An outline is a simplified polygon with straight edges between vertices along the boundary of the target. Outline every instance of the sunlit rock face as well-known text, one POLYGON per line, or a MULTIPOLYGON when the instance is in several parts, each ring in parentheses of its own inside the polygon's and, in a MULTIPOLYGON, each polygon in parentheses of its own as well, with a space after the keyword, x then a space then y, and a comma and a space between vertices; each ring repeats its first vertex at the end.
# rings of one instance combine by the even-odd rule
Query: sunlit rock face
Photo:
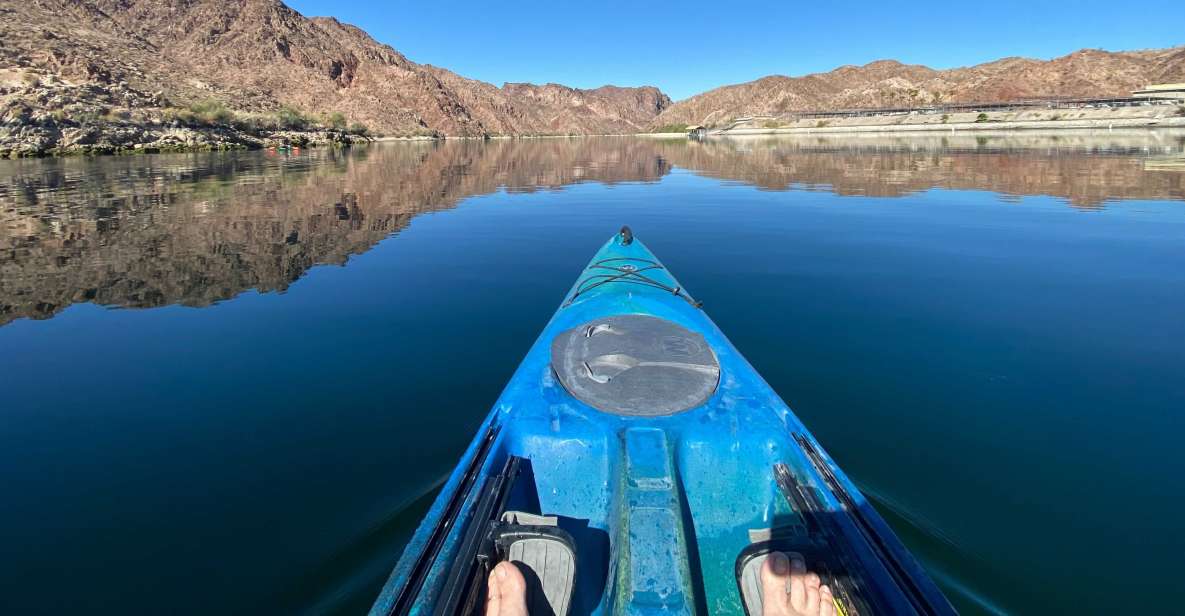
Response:
POLYGON ((844 66, 829 72, 796 77, 773 75, 749 82, 725 86, 685 99, 667 108, 653 123, 655 127, 673 124, 713 124, 727 122, 729 118, 799 111, 821 111, 862 108, 893 108, 964 102, 999 102, 1048 97, 1121 97, 1152 83, 1175 83, 1185 81, 1185 47, 1119 53, 1086 49, 1048 61, 1014 57, 963 68, 939 70, 884 59, 861 66, 844 66))
POLYGON ((337 112, 375 132, 403 136, 458 136, 633 133, 643 129, 672 101, 655 87, 578 89, 557 85, 508 84, 502 87, 462 77, 444 69, 415 63, 356 27, 325 17, 307 18, 277 0, 85 0, 74 2, 9 2, 0 9, 0 69, 20 69, 11 81, 0 75, 0 112, 8 103, 27 102, 39 123, 57 122, 63 115, 131 113, 139 120, 161 119, 152 113, 214 98, 239 111, 263 113, 288 105, 314 116, 337 112), (42 96, 48 86, 56 86, 53 96, 42 96))

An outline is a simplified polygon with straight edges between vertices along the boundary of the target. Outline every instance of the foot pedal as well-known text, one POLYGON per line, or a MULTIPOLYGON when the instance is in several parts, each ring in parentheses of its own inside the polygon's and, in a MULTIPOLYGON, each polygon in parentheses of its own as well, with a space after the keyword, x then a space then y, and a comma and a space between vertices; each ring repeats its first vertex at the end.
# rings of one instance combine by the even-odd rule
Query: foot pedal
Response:
MULTIPOLYGON (((817 545, 808 536, 786 533, 781 529, 761 529, 750 531, 751 540, 756 540, 738 555, 735 566, 735 573, 746 614, 756 616, 763 614, 764 598, 762 593, 761 570, 770 554, 776 551, 781 552, 791 558, 798 557, 805 563, 807 570, 816 573, 832 591, 837 614, 841 616, 854 616, 873 613, 860 597, 858 580, 849 575, 836 557, 824 546, 817 545)), ((792 531, 801 531, 800 526, 792 531)))
POLYGON ((503 512, 501 523, 492 528, 491 537, 500 560, 509 560, 517 565, 526 580, 528 613, 534 616, 567 616, 574 590, 576 570, 576 554, 575 543, 570 534, 559 528, 557 518, 516 511, 503 512))

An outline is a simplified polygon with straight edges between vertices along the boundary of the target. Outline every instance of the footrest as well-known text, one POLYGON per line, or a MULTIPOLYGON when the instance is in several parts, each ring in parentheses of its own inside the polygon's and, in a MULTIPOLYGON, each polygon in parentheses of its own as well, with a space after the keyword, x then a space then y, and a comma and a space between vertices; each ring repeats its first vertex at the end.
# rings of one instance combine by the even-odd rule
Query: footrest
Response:
POLYGON ((791 558, 797 557, 803 560, 808 571, 816 573, 831 590, 835 601, 838 616, 854 616, 873 613, 860 597, 860 581, 849 574, 833 553, 824 546, 820 546, 806 537, 777 537, 778 533, 764 529, 752 534, 776 537, 752 543, 739 554, 735 566, 735 573, 738 586, 746 612, 750 616, 763 615, 764 598, 762 592, 761 571, 771 552, 779 551, 791 558))
POLYGON ((500 524, 495 525, 490 534, 500 560, 509 560, 517 565, 526 580, 528 613, 534 616, 567 616, 574 590, 576 569, 576 554, 575 543, 570 534, 559 528, 557 518, 515 511, 503 512, 500 524))

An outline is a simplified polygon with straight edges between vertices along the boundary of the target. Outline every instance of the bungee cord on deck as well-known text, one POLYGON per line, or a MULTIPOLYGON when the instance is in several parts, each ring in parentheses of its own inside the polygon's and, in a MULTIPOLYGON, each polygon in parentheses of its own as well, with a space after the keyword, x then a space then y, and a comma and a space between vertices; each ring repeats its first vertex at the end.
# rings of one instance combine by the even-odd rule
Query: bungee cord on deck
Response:
POLYGON ((662 289, 682 298, 695 307, 701 307, 702 303, 694 299, 679 287, 667 285, 642 273, 651 270, 665 270, 663 266, 654 261, 646 259, 625 257, 617 257, 594 262, 587 269, 592 270, 607 270, 614 273, 598 274, 589 276, 583 279, 564 306, 570 305, 581 295, 593 289, 612 282, 623 282, 648 286, 662 289), (631 263, 619 265, 608 265, 614 261, 630 261, 644 264, 641 268, 631 263))

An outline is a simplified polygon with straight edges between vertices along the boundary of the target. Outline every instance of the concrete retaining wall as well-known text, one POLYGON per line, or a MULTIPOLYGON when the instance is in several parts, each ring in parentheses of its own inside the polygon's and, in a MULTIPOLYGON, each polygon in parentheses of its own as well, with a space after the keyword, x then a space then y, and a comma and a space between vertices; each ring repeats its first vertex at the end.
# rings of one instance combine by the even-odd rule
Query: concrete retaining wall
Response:
POLYGON ((1005 121, 998 122, 933 124, 906 124, 797 128, 745 128, 714 132, 709 135, 718 135, 813 134, 892 133, 944 133, 1006 131, 1042 129, 1047 130, 1106 130, 1124 128, 1158 128, 1185 127, 1185 117, 1167 117, 1163 118, 1121 118, 1110 120, 1083 119, 1077 120, 1005 121))

